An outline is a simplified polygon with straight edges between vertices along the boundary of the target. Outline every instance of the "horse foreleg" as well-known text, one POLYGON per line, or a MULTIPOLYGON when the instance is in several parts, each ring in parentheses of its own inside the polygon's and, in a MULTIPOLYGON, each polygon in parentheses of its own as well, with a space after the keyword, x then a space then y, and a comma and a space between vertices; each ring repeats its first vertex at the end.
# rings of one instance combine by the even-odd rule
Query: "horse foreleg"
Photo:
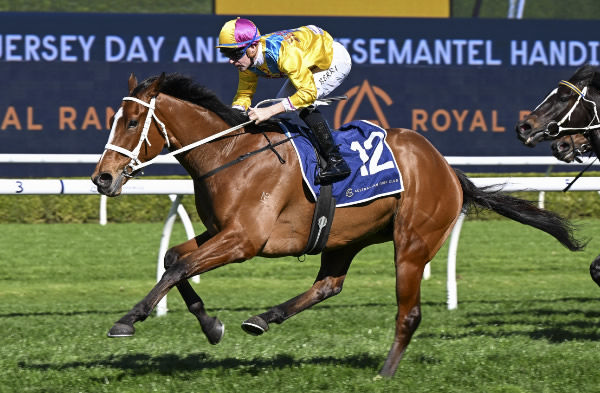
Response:
POLYGON ((186 277, 176 277, 171 273, 172 269, 166 271, 161 279, 144 299, 138 303, 124 316, 115 323, 108 333, 108 337, 123 337, 132 336, 135 332, 134 323, 145 320, 156 306, 160 300, 164 297, 173 286, 186 277))
POLYGON ((187 280, 185 280, 176 285, 185 302, 189 311, 197 318, 201 326, 203 332, 208 339, 209 343, 214 345, 219 343, 223 337, 225 328, 223 323, 216 317, 211 317, 205 312, 204 304, 187 280))
MULTIPOLYGON (((206 337, 211 344, 218 344, 221 340, 224 334, 224 325, 218 318, 209 316, 205 311, 204 304, 202 300, 187 280, 183 280, 176 286, 186 304, 189 311, 197 318, 206 337)), ((165 256, 164 265, 166 270, 168 269, 181 258, 195 250, 212 236, 205 232, 200 235, 168 250, 165 256)))
POLYGON ((132 336, 135 332, 134 323, 145 320, 158 303, 168 292, 173 286, 181 284, 184 290, 182 294, 190 302, 188 306, 194 314, 198 316, 201 324, 210 320, 204 319, 205 313, 201 299, 197 295, 193 297, 189 291, 192 287, 183 283, 186 279, 232 262, 240 262, 256 255, 256 250, 244 235, 242 230, 224 230, 206 241, 197 249, 180 258, 167 269, 159 281, 143 300, 137 304, 111 328, 108 335, 112 337, 132 336))
POLYGON ((309 290, 285 302, 273 307, 266 312, 252 317, 242 323, 242 329, 250 334, 256 335, 260 335, 269 329, 269 323, 275 323, 279 324, 296 314, 328 298, 336 295, 341 292, 344 280, 352 259, 361 248, 346 248, 339 250, 323 252, 321 256, 321 265, 320 270, 314 283, 309 290))

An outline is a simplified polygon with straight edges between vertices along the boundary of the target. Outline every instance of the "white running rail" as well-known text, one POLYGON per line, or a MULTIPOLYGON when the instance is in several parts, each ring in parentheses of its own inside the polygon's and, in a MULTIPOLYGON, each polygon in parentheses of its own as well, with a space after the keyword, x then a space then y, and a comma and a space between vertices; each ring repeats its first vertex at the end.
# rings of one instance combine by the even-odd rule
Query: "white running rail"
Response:
MULTIPOLYGON (((180 202, 183 195, 193 194, 192 180, 168 180, 136 180, 128 182, 124 188, 124 194, 166 194, 172 199, 172 206, 165 222, 159 253, 157 276, 163 269, 162 261, 166 252, 174 219, 179 215, 185 227, 188 238, 194 237, 194 233, 189 216, 180 202)), ((0 194, 98 194, 94 185, 89 180, 59 179, 0 179, 0 194)), ((570 171, 589 164, 589 162, 567 164, 551 156, 447 156, 446 160, 453 166, 497 166, 508 167, 506 172, 510 172, 510 166, 560 166, 570 171)), ((512 177, 510 178, 471 178, 478 187, 487 185, 504 184, 503 189, 508 192, 525 190, 539 192, 539 205, 543 207, 545 191, 561 191, 573 177, 512 177)), ((100 158, 101 154, 0 154, 0 164, 96 164, 100 158)), ((464 218, 460 217, 452 232, 448 257, 448 309, 457 309, 456 268, 456 257, 458 246, 458 241, 464 218)), ((600 178, 590 178, 582 177, 572 186, 571 191, 600 191, 600 178)), ((102 195, 100 199, 100 224, 106 225, 106 197, 102 195)), ((179 164, 175 158, 167 156, 163 158, 157 158, 156 164, 179 164)), ((427 280, 431 274, 429 263, 425 269, 423 277, 427 280)), ((158 314, 166 313, 166 303, 157 307, 158 314)), ((600 166, 600 162, 596 161, 592 166, 600 166)))

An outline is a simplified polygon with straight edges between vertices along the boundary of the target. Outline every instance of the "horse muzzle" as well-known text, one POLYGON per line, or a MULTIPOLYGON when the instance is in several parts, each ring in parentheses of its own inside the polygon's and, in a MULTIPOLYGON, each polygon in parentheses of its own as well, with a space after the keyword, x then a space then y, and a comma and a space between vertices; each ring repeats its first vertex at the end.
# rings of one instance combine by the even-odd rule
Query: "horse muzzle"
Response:
POLYGON ((572 162, 575 158, 575 153, 574 149, 572 145, 564 141, 560 140, 555 140, 551 145, 552 152, 553 156, 560 160, 568 163, 572 162))
POLYGON ((92 182, 97 186, 97 190, 100 194, 112 197, 120 195, 122 187, 125 181, 125 176, 121 173, 115 178, 111 173, 107 172, 103 172, 92 178, 92 182))
POLYGON ((545 128, 536 127, 534 128, 530 122, 525 120, 516 125, 515 129, 518 139, 525 145, 533 148, 536 144, 544 139, 545 128))

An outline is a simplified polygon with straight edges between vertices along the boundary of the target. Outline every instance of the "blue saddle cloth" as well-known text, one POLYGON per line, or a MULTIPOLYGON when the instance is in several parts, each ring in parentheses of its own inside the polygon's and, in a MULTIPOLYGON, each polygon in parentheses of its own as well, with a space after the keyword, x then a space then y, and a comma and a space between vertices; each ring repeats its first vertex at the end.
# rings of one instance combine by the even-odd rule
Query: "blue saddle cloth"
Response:
MULTIPOLYGON (((404 190, 401 174, 394 157, 385 139, 387 135, 385 130, 372 123, 365 121, 353 121, 340 127, 339 131, 332 132, 335 143, 340 148, 340 152, 352 170, 352 174, 345 179, 332 184, 332 194, 336 198, 336 207, 350 206, 387 195, 399 193, 404 190)), ((292 139, 298 158, 301 163, 303 179, 310 189, 315 201, 320 192, 320 185, 315 185, 315 179, 318 172, 317 160, 314 148, 306 133, 300 131, 301 135, 292 139)), ((292 133, 296 133, 297 129, 291 128, 292 133)))

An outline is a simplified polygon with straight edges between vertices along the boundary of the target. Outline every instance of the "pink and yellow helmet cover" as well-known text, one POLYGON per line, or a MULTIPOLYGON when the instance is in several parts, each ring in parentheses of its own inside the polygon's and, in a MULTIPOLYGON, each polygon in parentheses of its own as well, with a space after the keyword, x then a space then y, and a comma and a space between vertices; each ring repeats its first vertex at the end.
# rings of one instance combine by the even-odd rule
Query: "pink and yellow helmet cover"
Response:
POLYGON ((238 17, 238 18, 229 21, 224 24, 220 32, 218 40, 217 48, 242 48, 250 46, 252 43, 257 41, 261 37, 258 29, 252 21, 238 17))

